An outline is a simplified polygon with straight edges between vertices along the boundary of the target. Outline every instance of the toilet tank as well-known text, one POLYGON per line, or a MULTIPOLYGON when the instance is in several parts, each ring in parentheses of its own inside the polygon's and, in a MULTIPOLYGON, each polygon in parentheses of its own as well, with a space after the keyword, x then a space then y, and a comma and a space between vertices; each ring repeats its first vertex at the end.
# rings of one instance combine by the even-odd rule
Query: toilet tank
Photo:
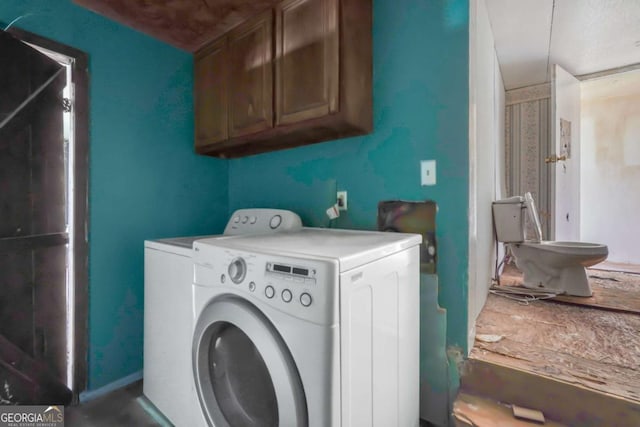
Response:
POLYGON ((516 196, 510 198, 496 201, 492 203, 493 217, 498 241, 506 243, 515 243, 524 241, 524 197, 516 196))

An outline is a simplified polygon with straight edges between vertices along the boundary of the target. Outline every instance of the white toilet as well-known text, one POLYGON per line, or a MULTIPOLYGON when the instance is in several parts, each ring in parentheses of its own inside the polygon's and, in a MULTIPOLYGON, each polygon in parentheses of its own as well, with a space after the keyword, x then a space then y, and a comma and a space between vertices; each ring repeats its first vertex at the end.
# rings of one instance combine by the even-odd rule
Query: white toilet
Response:
POLYGON ((561 294, 565 293, 569 295, 589 297, 592 293, 585 268, 596 264, 606 259, 608 255, 607 245, 579 242, 542 241, 542 236, 540 222, 533 198, 530 193, 526 193, 524 197, 518 196, 493 202, 493 216, 498 241, 510 244, 517 266, 524 274, 524 286, 530 288, 561 294), (535 238, 531 240, 526 240, 525 217, 524 211, 526 209, 534 229, 535 238))

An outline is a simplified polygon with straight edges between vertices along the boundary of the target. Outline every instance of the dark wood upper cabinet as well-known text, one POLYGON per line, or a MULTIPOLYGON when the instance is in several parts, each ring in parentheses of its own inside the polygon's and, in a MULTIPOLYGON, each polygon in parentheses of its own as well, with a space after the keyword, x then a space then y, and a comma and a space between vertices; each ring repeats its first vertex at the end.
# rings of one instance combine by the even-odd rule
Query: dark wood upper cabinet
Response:
POLYGON ((228 89, 227 85, 229 64, 228 55, 227 37, 222 37, 195 56, 194 70, 195 74, 195 88, 194 92, 195 112, 196 146, 202 146, 227 140, 228 136, 228 89))
POLYGON ((237 157, 369 133, 372 129, 372 0, 283 0, 272 9, 247 21, 196 53, 195 82, 196 152, 219 157, 237 157), (226 121, 228 125, 227 137, 220 130, 226 121), (210 58, 217 46, 220 52, 215 58, 210 58), (224 85, 228 90, 228 97, 221 92, 224 85), (227 46, 226 53, 220 46, 227 46))
POLYGON ((273 71, 272 57, 273 45, 272 40, 273 14, 270 10, 242 24, 229 34, 230 71, 229 88, 230 93, 229 112, 229 137, 237 137, 255 133, 273 127, 273 71))
POLYGON ((276 7, 276 79, 275 83, 276 99, 276 124, 288 124, 324 116, 338 111, 339 93, 338 0, 287 0, 276 7))
POLYGON ((178 1, 72 0, 78 4, 184 49, 195 52, 194 65, 195 149, 197 153, 221 157, 236 157, 370 133, 372 128, 372 0, 184 0, 178 1))

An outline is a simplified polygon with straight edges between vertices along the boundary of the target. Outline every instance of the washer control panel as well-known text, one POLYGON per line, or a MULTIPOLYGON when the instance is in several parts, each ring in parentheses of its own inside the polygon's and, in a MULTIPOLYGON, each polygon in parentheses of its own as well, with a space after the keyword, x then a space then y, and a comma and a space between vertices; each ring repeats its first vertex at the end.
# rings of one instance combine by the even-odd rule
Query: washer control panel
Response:
MULTIPOLYGON (((314 300, 312 295, 315 294, 317 270, 307 265, 286 263, 282 262, 266 262, 265 277, 267 281, 281 284, 282 290, 280 294, 281 300, 286 303, 299 303, 304 307, 310 307, 314 300), (306 290, 298 292, 301 287, 306 290), (297 297, 294 302, 294 296, 297 297)), ((275 297, 275 288, 270 284, 265 295, 269 298, 275 297)))
POLYGON ((241 209, 235 211, 232 215, 224 231, 224 235, 238 235, 268 233, 288 231, 295 231, 302 228, 302 223, 300 217, 292 211, 276 209, 241 209))
POLYGON ((296 317, 317 323, 330 324, 337 322, 338 304, 337 298, 339 275, 339 267, 337 262, 322 260, 310 260, 287 257, 279 257, 247 252, 209 245, 202 245, 194 254, 194 281, 197 286, 224 287, 231 293, 238 294, 255 303, 259 301, 296 317))

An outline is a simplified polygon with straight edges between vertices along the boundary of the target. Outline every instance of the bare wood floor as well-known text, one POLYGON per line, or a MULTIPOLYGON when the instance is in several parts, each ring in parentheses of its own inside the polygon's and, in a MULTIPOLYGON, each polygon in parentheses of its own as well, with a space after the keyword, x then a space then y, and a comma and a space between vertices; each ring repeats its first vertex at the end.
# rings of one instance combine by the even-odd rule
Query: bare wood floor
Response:
MULTIPOLYGON (((640 314, 640 273, 633 273, 592 268, 587 270, 593 293, 592 297, 578 297, 563 295, 556 296, 552 301, 557 302, 579 305, 598 307, 603 309, 640 314)), ((508 286, 522 286, 523 280, 523 274, 513 265, 506 265, 500 278, 500 284, 508 286)))
MULTIPOLYGON (((490 294, 487 302, 477 321, 477 339, 470 357, 511 367, 576 384, 640 403, 640 314, 626 311, 613 311, 600 307, 560 304, 550 301, 536 301, 525 304, 490 294)), ((636 299, 640 296, 640 276, 634 275, 625 278, 625 273, 615 273, 614 280, 603 279, 604 271, 589 271, 592 280, 604 281, 604 287, 628 291, 634 289, 636 299)))
POLYGON ((597 270, 601 270, 610 271, 631 273, 640 274, 640 265, 635 264, 631 264, 619 263, 607 261, 604 261, 592 267, 592 269, 597 270))

